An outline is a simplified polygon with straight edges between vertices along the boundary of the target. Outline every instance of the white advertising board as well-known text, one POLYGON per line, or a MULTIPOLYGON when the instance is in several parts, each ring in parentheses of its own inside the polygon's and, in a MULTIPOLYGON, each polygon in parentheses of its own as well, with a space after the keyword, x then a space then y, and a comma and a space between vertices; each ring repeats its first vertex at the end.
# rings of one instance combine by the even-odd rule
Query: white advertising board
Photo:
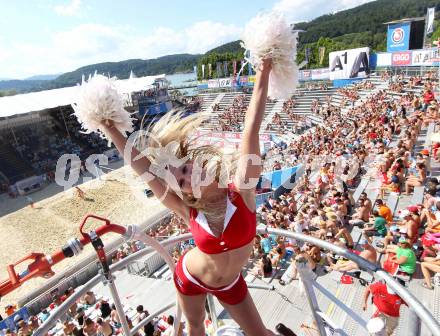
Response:
POLYGON ((369 57, 369 47, 364 47, 366 48, 361 48, 331 52, 329 55, 329 62, 330 80, 345 79, 364 78, 368 76, 370 72, 369 57))

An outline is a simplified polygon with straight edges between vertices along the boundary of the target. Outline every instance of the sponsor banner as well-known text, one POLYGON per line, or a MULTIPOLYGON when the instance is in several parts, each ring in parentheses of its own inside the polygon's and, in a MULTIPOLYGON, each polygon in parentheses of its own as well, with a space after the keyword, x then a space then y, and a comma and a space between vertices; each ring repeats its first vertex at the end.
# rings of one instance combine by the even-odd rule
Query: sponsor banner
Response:
POLYGON ((197 87, 197 89, 201 90, 204 89, 208 89, 208 82, 206 81, 199 81, 197 87))
POLYGON ((241 76, 236 79, 232 77, 206 80, 202 80, 198 82, 198 89, 208 89, 206 88, 212 89, 230 87, 249 86, 253 86, 255 82, 255 76, 241 76))
POLYGON ((407 51, 403 52, 396 52, 392 53, 392 61, 391 65, 396 66, 407 66, 411 65, 412 60, 411 57, 411 53, 410 51, 407 51))
POLYGON ((218 79, 219 83, 219 87, 231 87, 232 85, 232 78, 220 78, 222 79, 218 79))
MULTIPOLYGON (((233 141, 241 141, 242 137, 243 137, 242 133, 234 132, 217 132, 201 131, 197 131, 193 134, 197 137, 202 137, 202 141, 209 141, 208 139, 212 138, 215 139, 215 138, 220 139, 227 139, 233 141)), ((269 134, 261 134, 259 135, 260 141, 271 141, 271 135, 269 134)))
POLYGON ((232 78, 219 78, 221 79, 216 79, 208 80, 208 88, 216 88, 231 87, 232 85, 232 78))
POLYGON ((319 68, 321 69, 304 70, 300 70, 299 75, 299 79, 300 81, 321 80, 328 80, 330 77, 330 72, 328 68, 319 68))
POLYGON ((343 79, 333 80, 332 84, 334 88, 340 88, 345 87, 348 85, 354 84, 359 81, 363 79, 360 78, 356 78, 358 79, 343 79))
POLYGON ((208 88, 219 88, 219 81, 216 79, 211 79, 213 80, 208 80, 208 88))
POLYGON ((331 52, 329 55, 329 64, 330 80, 364 78, 368 76, 370 72, 369 61, 369 47, 364 47, 366 48, 361 48, 331 52))
MULTIPOLYGON (((241 144, 241 140, 238 141, 233 139, 207 138, 209 139, 202 138, 200 139, 196 139, 196 143, 201 146, 204 146, 213 145, 220 148, 231 150, 235 150, 239 149, 241 144)), ((260 141, 259 144, 260 144, 260 148, 263 148, 265 153, 268 149, 265 148, 270 148, 270 142, 264 142, 260 141)))
POLYGON ((430 66, 437 65, 438 63, 439 54, 439 50, 436 48, 433 49, 417 50, 416 50, 412 52, 412 65, 415 66, 430 66))
POLYGON ((391 66, 391 59, 392 54, 390 53, 377 53, 377 59, 376 66, 378 67, 391 66))
POLYGON ((240 134, 238 133, 225 133, 224 136, 225 139, 240 139, 240 134))
POLYGON ((377 67, 398 66, 438 66, 440 59, 439 49, 435 48, 430 49, 424 49, 408 51, 404 52, 386 53, 377 53, 377 67), (408 60, 408 55, 410 56, 408 60))
POLYGON ((328 80, 330 77, 330 72, 328 68, 325 68, 321 69, 316 69, 312 70, 311 75, 311 79, 314 80, 328 80))
POLYGON ((300 80, 305 80, 303 81, 311 80, 311 71, 309 70, 304 70, 300 71, 300 80))
POLYGON ((400 23, 398 24, 388 25, 387 42, 387 51, 389 52, 409 50, 410 30, 410 23, 400 23))
POLYGON ((228 87, 251 86, 253 86, 255 81, 255 76, 241 76, 236 79, 232 77, 228 78, 224 78, 207 80, 202 80, 198 82, 198 89, 212 89, 228 87))

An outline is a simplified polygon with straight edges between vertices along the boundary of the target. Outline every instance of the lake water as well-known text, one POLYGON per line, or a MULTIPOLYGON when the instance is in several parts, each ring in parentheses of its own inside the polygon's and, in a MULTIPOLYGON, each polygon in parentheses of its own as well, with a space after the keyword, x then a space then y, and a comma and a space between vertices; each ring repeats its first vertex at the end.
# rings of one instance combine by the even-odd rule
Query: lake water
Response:
POLYGON ((196 75, 193 73, 183 73, 185 74, 180 74, 166 75, 167 80, 169 80, 172 84, 173 86, 178 85, 184 84, 186 82, 190 80, 196 80, 196 75))
MULTIPOLYGON (((176 74, 170 75, 166 75, 166 79, 170 81, 172 86, 186 84, 186 82, 196 80, 196 74, 192 72, 193 73, 176 74)), ((182 90, 181 89, 182 93, 186 92, 186 95, 192 95, 197 94, 197 90, 196 88, 192 88, 190 89, 186 89, 182 90)))

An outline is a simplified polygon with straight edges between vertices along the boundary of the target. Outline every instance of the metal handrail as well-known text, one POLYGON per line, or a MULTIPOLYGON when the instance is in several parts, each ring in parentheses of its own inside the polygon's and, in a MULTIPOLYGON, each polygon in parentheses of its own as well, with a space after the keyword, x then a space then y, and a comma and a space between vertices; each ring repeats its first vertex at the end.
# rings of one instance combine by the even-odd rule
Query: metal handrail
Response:
MULTIPOLYGON (((284 236, 312 244, 335 253, 355 262, 360 268, 375 274, 385 281, 391 288, 397 294, 413 309, 415 313, 425 324, 434 336, 440 336, 440 325, 434 318, 430 312, 419 302, 415 296, 408 291, 401 285, 387 272, 380 267, 351 252, 344 248, 329 243, 320 239, 305 235, 285 230, 266 228, 257 228, 258 233, 266 233, 284 236)), ((40 327, 35 333, 36 336, 42 336, 46 334, 56 322, 60 318, 64 315, 68 308, 88 290, 99 283, 99 281, 103 280, 101 275, 97 275, 75 291, 63 304, 58 307, 40 327)), ((129 264, 139 258, 153 252, 153 248, 149 247, 135 253, 116 263, 109 268, 113 271, 121 270, 129 264)), ((177 243, 188 240, 192 238, 192 234, 188 233, 179 236, 173 237, 160 243, 165 247, 177 244, 177 243)), ((150 321, 152 319, 145 319, 139 328, 150 321)))
POLYGON ((270 229, 259 229, 259 231, 276 234, 303 241, 331 251, 346 258, 355 262, 359 267, 377 275, 384 280, 389 287, 406 302, 408 306, 412 308, 416 314, 426 325, 434 336, 440 336, 440 325, 422 303, 419 302, 417 298, 396 281, 390 274, 380 267, 355 254, 344 248, 332 244, 317 238, 289 231, 269 228, 270 229))
MULTIPOLYGON (((75 292, 64 301, 61 305, 56 308, 53 312, 35 332, 35 336, 42 336, 46 334, 57 321, 59 319, 63 316, 70 306, 74 303, 91 288, 97 285, 101 281, 103 280, 102 275, 98 274, 80 287, 76 288, 75 292)), ((150 253, 154 252, 154 248, 148 247, 130 255, 118 262, 110 266, 110 270, 113 272, 121 270, 137 259, 142 257, 150 253)), ((173 237, 161 243, 165 247, 176 244, 180 242, 188 240, 192 238, 192 234, 188 233, 179 236, 173 237)))

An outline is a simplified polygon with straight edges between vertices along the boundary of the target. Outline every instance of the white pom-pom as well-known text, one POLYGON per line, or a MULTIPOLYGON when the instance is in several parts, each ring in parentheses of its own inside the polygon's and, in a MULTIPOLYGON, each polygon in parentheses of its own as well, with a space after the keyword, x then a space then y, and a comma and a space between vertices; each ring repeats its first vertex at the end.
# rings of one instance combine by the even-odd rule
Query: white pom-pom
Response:
POLYGON ((267 57, 272 58, 272 70, 269 82, 269 90, 268 95, 273 98, 286 99, 294 92, 297 85, 298 77, 298 67, 296 63, 297 33, 292 31, 292 27, 289 25, 281 14, 274 12, 267 14, 259 15, 251 20, 245 27, 242 46, 249 54, 246 60, 251 63, 254 69, 258 69, 262 60, 267 57))
POLYGON ((109 139, 102 130, 102 121, 109 120, 113 121, 115 127, 124 135, 128 132, 133 132, 132 120, 134 120, 124 108, 124 102, 115 85, 116 78, 110 78, 100 75, 95 75, 86 82, 81 85, 76 103, 72 104, 76 116, 86 133, 97 132, 103 137, 109 139))

